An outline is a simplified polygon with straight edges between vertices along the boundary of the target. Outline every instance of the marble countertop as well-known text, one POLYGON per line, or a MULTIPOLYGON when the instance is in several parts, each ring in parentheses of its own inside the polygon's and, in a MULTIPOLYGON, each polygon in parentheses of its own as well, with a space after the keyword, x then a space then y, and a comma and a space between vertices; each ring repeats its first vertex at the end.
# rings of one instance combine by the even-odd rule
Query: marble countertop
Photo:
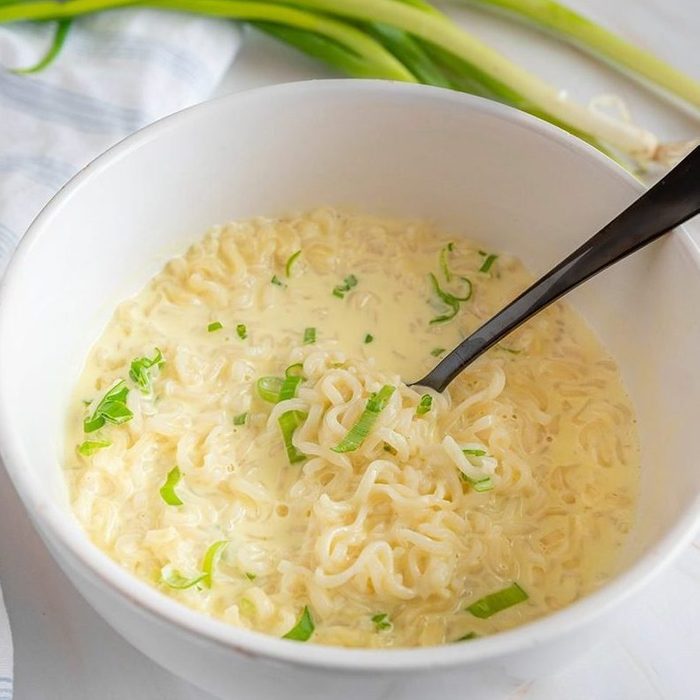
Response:
MULTIPOLYGON (((0 577, 15 637, 15 700, 212 700, 209 696, 161 669, 122 640, 81 598, 57 567, 29 523, 4 471, 0 468, 0 577)), ((523 685, 504 680, 489 696, 470 700, 695 700, 700 694, 700 536, 665 573, 629 608, 623 621, 577 662, 550 678, 523 685)), ((613 93, 623 98, 635 120, 668 141, 698 136, 700 122, 680 113, 588 57, 528 29, 471 10, 448 8, 458 20, 522 64, 566 89, 579 100, 587 100, 602 93, 613 93)), ((569 4, 651 50, 700 79, 700 5, 697 0, 569 0, 569 4)), ((326 68, 260 35, 249 32, 238 57, 219 89, 220 95, 273 83, 333 76, 326 68)), ((399 682, 385 700, 410 700, 416 691, 399 682)), ((461 697, 460 688, 431 684, 431 694, 451 698, 461 697)), ((238 700, 234 686, 230 698, 238 700)))

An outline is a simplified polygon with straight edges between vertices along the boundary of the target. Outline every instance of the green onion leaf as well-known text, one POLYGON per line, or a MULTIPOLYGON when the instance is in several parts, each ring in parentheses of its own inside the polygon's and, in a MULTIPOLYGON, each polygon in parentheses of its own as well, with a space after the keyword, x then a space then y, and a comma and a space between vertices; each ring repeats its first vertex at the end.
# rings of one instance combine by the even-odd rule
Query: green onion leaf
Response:
POLYGON ((245 575, 248 580, 253 581, 257 578, 256 574, 250 572, 246 572, 245 575))
POLYGON ((65 42, 73 20, 65 18, 58 20, 53 40, 46 54, 34 65, 24 68, 18 68, 11 71, 16 74, 32 74, 40 72, 49 66, 56 58, 59 54, 65 42))
POLYGON ((480 636, 473 632, 469 632, 457 639, 453 641, 457 642, 466 641, 475 639, 479 637, 480 636))
POLYGON ((490 254, 486 256, 486 257, 482 265, 479 270, 479 272, 485 273, 489 272, 493 264, 499 256, 494 254, 490 254))
POLYGON ((395 387, 388 385, 384 385, 380 391, 370 397, 367 402, 366 407, 358 420, 352 427, 340 443, 331 449, 336 452, 343 453, 358 449, 369 434, 380 413, 384 409, 395 390, 395 387))
POLYGON ((271 283, 273 284, 280 287, 284 286, 284 283, 275 275, 272 276, 271 283))
POLYGON ((357 277, 353 274, 352 274, 344 278, 344 284, 335 286, 332 292, 334 296, 343 299, 346 293, 350 291, 354 287, 358 284, 357 277))
POLYGON ((427 413, 431 410, 433 398, 428 394, 422 395, 419 403, 416 409, 416 415, 423 415, 427 413))
POLYGON ((478 479, 467 475, 460 471, 460 476, 462 480, 470 484, 474 490, 481 493, 493 489, 494 485, 490 476, 486 475, 478 479))
POLYGON ((297 463, 306 459, 306 455, 299 451, 293 444, 292 440, 295 430, 303 424, 307 417, 307 413, 297 410, 291 410, 280 415, 278 421, 282 434, 285 448, 290 464, 297 463))
POLYGON ((302 380, 301 376, 294 375, 290 376, 286 376, 283 381, 279 395, 279 402, 284 401, 295 397, 297 389, 302 380))
POLYGON ((374 339, 374 336, 368 333, 368 334, 365 335, 364 339, 364 343, 367 344, 371 343, 374 339))
POLYGON ((434 357, 438 357, 441 355, 445 352, 445 348, 444 348, 437 347, 432 350, 430 354, 434 357))
POLYGON ((208 548, 204 556, 202 564, 202 568, 204 575, 202 579, 203 584, 208 588, 211 588, 212 584, 212 578, 214 569, 224 551, 224 548, 230 543, 226 540, 222 540, 214 543, 208 548))
POLYGON ((390 629, 392 626, 387 613, 379 613, 372 616, 371 621, 375 624, 375 628, 379 631, 390 629))
POLYGON ((529 596, 515 581, 511 586, 486 596, 478 600, 465 609, 476 617, 483 619, 489 618, 496 613, 527 600, 529 596))
POLYGON ((454 244, 450 242, 440 251, 439 262, 444 276, 447 282, 451 281, 452 275, 449 269, 448 262, 448 253, 453 251, 454 244))
POLYGON ((247 336, 247 329, 245 324, 237 324, 236 329, 237 334, 240 339, 245 339, 247 336))
POLYGON ((291 376, 301 377, 303 374, 303 363, 299 362, 291 365, 285 369, 285 377, 293 377, 291 376))
POLYGON ((469 300, 472 294, 473 287, 471 281, 465 277, 460 277, 467 285, 466 293, 462 296, 455 296, 454 294, 444 291, 440 286, 437 279, 432 272, 429 275, 435 294, 451 309, 448 313, 431 319, 430 324, 433 324, 448 321, 455 317, 459 310, 460 302, 469 300))
POLYGON ((315 626, 310 612, 308 606, 305 606, 301 616, 295 626, 281 638, 304 642, 309 640, 315 630, 315 626))
POLYGON ((233 418, 233 423, 236 427, 237 426, 245 425, 248 413, 246 412, 243 413, 238 415, 233 418))
POLYGON ((298 250, 292 254, 288 259, 285 266, 286 277, 291 277, 291 272, 293 264, 297 260, 301 253, 301 250, 298 250))
POLYGON ((279 397, 283 382, 281 378, 273 376, 265 376, 258 379, 256 385, 259 396, 264 400, 273 403, 278 403, 280 399, 279 397))
POLYGON ((464 449, 462 450, 464 454, 470 456, 468 455, 479 457, 484 456, 488 453, 484 450, 480 449, 464 449))
POLYGON ((177 570, 173 569, 171 565, 165 565, 161 571, 161 580, 170 587, 175 589, 182 590, 187 589, 201 582, 206 576, 206 574, 200 574, 194 577, 188 578, 181 575, 177 570))
POLYGON ((523 351, 516 349, 514 349, 503 346, 499 344, 499 345, 496 346, 498 349, 514 355, 520 354, 523 351))
POLYGON ((160 490, 160 494, 164 502, 169 505, 175 506, 182 505, 183 501, 179 497, 175 491, 175 488, 179 483, 182 477, 181 473, 178 466, 175 466, 168 474, 164 483, 160 490))
POLYGON ((151 370, 155 367, 161 368, 164 364, 163 356, 159 348, 155 347, 154 358, 142 357, 136 359, 131 362, 129 373, 130 378, 137 384, 142 393, 147 394, 151 392, 151 370))
POLYGON ((223 324, 219 321, 215 321, 210 323, 209 323, 207 327, 208 332, 214 332, 219 330, 223 328, 223 324))
POLYGON ((304 332, 303 341, 303 345, 310 344, 314 344, 316 341, 316 328, 312 327, 307 327, 304 332))
POLYGON ((100 441, 98 440, 94 441, 86 440, 80 444, 77 448, 78 453, 84 456, 90 456, 94 454, 101 449, 108 447, 112 444, 110 441, 100 441))
POLYGON ((111 388, 107 392, 99 402, 90 416, 84 419, 84 432, 88 433, 93 432, 104 426, 106 422, 117 424, 121 424, 130 420, 134 417, 132 411, 127 407, 126 402, 129 390, 124 380, 120 380, 111 388))

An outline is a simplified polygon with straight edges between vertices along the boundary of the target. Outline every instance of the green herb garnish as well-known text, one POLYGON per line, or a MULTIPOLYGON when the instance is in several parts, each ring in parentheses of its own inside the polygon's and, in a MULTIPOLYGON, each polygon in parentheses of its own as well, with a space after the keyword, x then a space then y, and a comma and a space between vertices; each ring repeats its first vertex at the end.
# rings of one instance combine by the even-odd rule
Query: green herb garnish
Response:
POLYGON ((98 440, 94 441, 86 440, 80 444, 77 448, 78 453, 84 456, 91 456, 98 451, 111 445, 112 443, 109 441, 100 441, 98 440))
POLYGON ((182 477, 181 473, 178 466, 175 466, 167 475, 166 479, 163 485, 160 489, 160 493, 161 497, 166 504, 174 506, 182 505, 183 502, 176 493, 175 488, 179 483, 182 477))
POLYGON ((428 394, 422 395, 418 405, 416 409, 416 415, 423 415, 427 413, 431 410, 433 398, 428 394))
POLYGON ((297 410, 285 411, 280 415, 278 421, 282 434, 285 448, 290 464, 297 463, 306 459, 306 455, 304 454, 295 447, 292 440, 295 430, 303 424, 307 417, 307 413, 297 410))
POLYGON ((457 639, 453 642, 458 642, 471 640, 475 639, 479 637, 480 636, 473 632, 469 632, 457 639))
POLYGON ((374 338, 374 336, 368 333, 368 334, 365 335, 364 339, 364 343, 367 344, 373 342, 374 338))
POLYGON ((288 259, 285 266, 285 270, 287 278, 291 277, 291 272, 293 264, 297 260, 301 253, 301 250, 298 250, 292 254, 288 259))
MULTIPOLYGON (((462 480, 470 484, 474 490, 481 493, 493 489, 494 485, 493 481, 489 475, 484 475, 477 477, 468 475, 461 471, 460 472, 460 476, 462 480)), ((469 448, 461 450, 466 457, 473 457, 480 458, 486 456, 487 452, 485 450, 478 448, 469 448)))
POLYGON ((245 575, 245 576, 248 580, 253 581, 257 578, 256 574, 250 572, 246 572, 245 575))
POLYGON ((308 606, 305 606, 301 616, 295 626, 281 638, 298 641, 307 641, 312 635, 315 629, 315 626, 310 612, 308 606))
POLYGON ((301 377, 303 374, 303 363, 299 362, 291 365, 286 368, 285 373, 285 377, 290 377, 294 376, 301 377))
POLYGON ((151 371, 154 367, 161 368, 164 364, 164 360, 160 349, 156 347, 154 358, 142 357, 136 359, 131 362, 129 373, 130 378, 137 384, 142 393, 147 394, 151 392, 151 371))
POLYGON ((506 347, 499 344, 499 345, 496 346, 498 349, 514 355, 519 355, 522 351, 520 350, 506 347))
POLYGON ((256 386, 259 396, 264 400, 268 402, 275 403, 279 403, 279 396, 283 381, 280 377, 272 376, 265 376, 257 380, 256 386))
POLYGON ((330 449, 336 452, 341 453, 353 451, 359 448, 369 434, 380 413, 384 409, 395 390, 395 387, 385 384, 379 392, 371 395, 367 402, 366 407, 358 420, 348 432, 341 442, 336 446, 330 449))
POLYGON ((107 421, 114 424, 121 424, 130 420, 133 418, 133 413, 128 407, 126 403, 129 391, 124 380, 120 380, 114 386, 110 388, 99 402, 90 416, 84 419, 84 432, 87 433, 93 432, 103 427, 107 421))
POLYGON ((243 413, 238 415, 233 418, 233 423, 236 427, 237 426, 245 425, 248 413, 246 412, 243 413))
POLYGON ((434 357, 438 357, 444 353, 446 349, 444 348, 437 347, 432 350, 430 354, 434 357))
POLYGON ((453 251, 454 245, 452 241, 440 250, 439 260, 442 271, 445 278, 447 282, 451 281, 452 275, 449 269, 448 262, 448 254, 453 251))
POLYGON ((209 323, 207 327, 208 332, 214 332, 219 330, 223 328, 223 324, 219 321, 215 321, 210 323, 209 323))
POLYGON ((332 294, 338 298, 343 299, 346 293, 350 291, 354 287, 358 284, 358 280, 354 274, 346 276, 342 285, 338 285, 333 289, 332 294))
POLYGON ((390 444, 385 442, 384 445, 384 451, 388 452, 393 455, 397 455, 397 450, 391 445, 390 444))
POLYGON ((284 286, 284 283, 275 275, 272 276, 271 283, 273 284, 280 287, 284 286))
POLYGON ((465 277, 460 277, 467 285, 466 293, 462 296, 457 296, 451 293, 443 291, 437 279, 432 272, 429 275, 434 291, 444 304, 448 306, 451 310, 447 313, 431 319, 430 324, 440 323, 448 321, 455 317, 459 310, 460 306, 460 302, 467 301, 471 297, 473 288, 470 280, 465 277))
POLYGON ((207 574, 200 574, 194 577, 188 578, 183 576, 169 564, 162 568, 161 573, 161 580, 170 587, 175 589, 182 590, 190 588, 203 581, 207 574))
POLYGON ((379 613, 371 616, 371 621, 375 624, 375 628, 379 631, 390 629, 392 626, 387 613, 379 613))
POLYGON ((64 44, 73 20, 69 18, 64 18, 58 20, 52 42, 48 50, 42 58, 36 63, 29 67, 12 69, 11 72, 18 74, 35 74, 47 68, 56 58, 60 52, 64 44))
POLYGON ((228 540, 222 540, 216 542, 209 547, 205 553, 202 564, 203 576, 201 580, 205 587, 210 588, 212 587, 212 578, 214 569, 219 560, 220 559, 224 549, 228 544, 228 540))
POLYGON ((529 596, 515 581, 511 586, 486 596, 478 600, 465 609, 476 617, 483 619, 489 618, 496 613, 527 600, 529 596))
POLYGON ((247 328, 245 324, 237 324, 236 329, 237 334, 240 339, 245 339, 247 336, 247 328))
POLYGON ((316 328, 312 327, 307 327, 304 332, 303 341, 303 345, 310 344, 314 344, 316 341, 316 328))
POLYGON ((490 254, 486 256, 484 261, 479 269, 479 272, 485 273, 489 272, 493 264, 499 256, 495 254, 490 254))

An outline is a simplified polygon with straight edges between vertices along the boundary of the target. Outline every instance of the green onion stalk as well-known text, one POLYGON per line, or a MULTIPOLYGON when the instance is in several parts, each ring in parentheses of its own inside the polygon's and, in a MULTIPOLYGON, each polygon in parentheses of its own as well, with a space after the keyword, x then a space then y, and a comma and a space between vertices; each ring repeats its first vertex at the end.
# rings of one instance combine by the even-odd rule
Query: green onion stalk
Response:
MULTIPOLYGON (((47 57, 36 65, 45 68, 58 53, 68 31, 66 21, 77 16, 123 6, 151 7, 247 21, 270 35, 334 67, 351 77, 376 78, 422 83, 472 93, 516 107, 569 131, 602 151, 635 167, 655 162, 668 163, 671 155, 680 155, 674 144, 661 144, 655 135, 625 119, 619 119, 568 99, 565 92, 525 70, 459 26, 425 0, 279 0, 269 1, 207 0, 0 0, 0 23, 24 20, 62 20, 47 57)), ((653 56, 553 0, 465 0, 530 22, 579 46, 695 110, 700 109, 700 84, 653 56)))

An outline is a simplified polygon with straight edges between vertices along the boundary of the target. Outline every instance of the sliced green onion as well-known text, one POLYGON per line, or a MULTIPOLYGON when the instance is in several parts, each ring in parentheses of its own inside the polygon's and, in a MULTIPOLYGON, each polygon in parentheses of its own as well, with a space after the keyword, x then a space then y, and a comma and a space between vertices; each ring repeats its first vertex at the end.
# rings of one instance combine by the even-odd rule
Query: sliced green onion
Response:
POLYGON ((111 445, 112 443, 109 441, 103 441, 97 440, 93 441, 87 440, 80 444, 77 448, 78 453, 84 456, 90 456, 94 454, 98 451, 111 445))
POLYGON ((276 276, 278 275, 273 275, 271 282, 273 284, 280 287, 284 286, 284 283, 276 276))
POLYGON ((237 334, 240 339, 245 339, 247 336, 247 328, 245 324, 237 324, 236 329, 237 334))
POLYGON ((432 350, 430 354, 434 357, 438 357, 444 353, 446 349, 444 348, 437 347, 432 350))
POLYGON ((517 349, 510 348, 500 345, 495 346, 500 350, 504 351, 508 353, 516 355, 521 354, 522 351, 517 349))
POLYGON ((194 577, 188 578, 181 575, 177 570, 173 569, 171 565, 165 565, 161 571, 161 580, 170 587, 175 589, 182 590, 190 588, 203 581, 207 574, 200 574, 194 577))
POLYGON ((316 341, 316 328, 312 327, 307 327, 304 332, 303 341, 303 345, 310 344, 314 344, 316 341))
POLYGON ((204 575, 201 580, 207 588, 212 588, 212 578, 214 569, 222 555, 224 548, 230 543, 226 540, 222 540, 216 542, 209 547, 205 553, 202 564, 202 568, 204 575))
POLYGON ((142 393, 148 394, 151 390, 151 385, 152 379, 151 374, 151 370, 155 367, 161 368, 164 364, 164 360, 160 349, 156 347, 154 358, 142 357, 136 359, 131 362, 129 373, 130 378, 137 384, 142 393))
POLYGON ((486 257, 483 263, 479 269, 479 272, 485 273, 489 272, 493 264, 499 256, 495 254, 490 254, 486 256, 486 257))
POLYGON ((374 624, 376 629, 379 631, 390 629, 392 626, 392 624, 387 613, 379 613, 372 616, 371 620, 374 624))
POLYGON ((306 455, 301 452, 294 446, 292 441, 295 430, 303 424, 307 417, 307 413, 297 410, 292 410, 281 414, 278 420, 279 425, 282 433, 285 449, 287 453, 288 459, 291 464, 297 463, 306 459, 306 455))
POLYGON ((233 424, 237 426, 245 425, 247 418, 247 412, 238 415, 233 418, 233 424))
POLYGON ((245 576, 248 580, 253 581, 257 578, 256 574, 250 572, 246 572, 245 575, 245 576))
POLYGON ((453 251, 454 245, 451 241, 440 251, 439 262, 444 276, 447 282, 451 281, 452 275, 449 269, 448 260, 448 254, 453 251))
POLYGON ((294 263, 298 258, 301 254, 301 250, 298 250, 292 254, 288 259, 285 266, 285 270, 287 278, 291 277, 291 273, 292 267, 294 263))
POLYGON ((209 323, 207 327, 208 332, 214 332, 219 330, 223 328, 223 324, 219 321, 215 321, 210 323, 209 323))
POLYGON ((280 391, 279 398, 279 402, 284 401, 295 397, 298 387, 302 380, 302 376, 291 375, 293 376, 286 376, 283 381, 280 391))
POLYGON ((469 632, 457 639, 453 641, 457 642, 466 641, 475 639, 479 637, 480 636, 473 632, 469 632))
POLYGON ((456 296, 453 294, 442 290, 436 277, 432 272, 429 275, 435 294, 451 309, 448 313, 431 319, 430 324, 440 323, 448 321, 456 316, 460 307, 460 302, 469 300, 472 294, 473 287, 471 281, 465 277, 460 277, 467 285, 466 293, 462 296, 456 296))
POLYGON ((133 418, 133 413, 128 407, 126 403, 129 391, 124 380, 120 380, 111 388, 107 392, 99 402, 90 416, 84 419, 84 432, 88 433, 93 432, 104 426, 106 422, 117 424, 121 424, 130 420, 133 418))
POLYGON ((278 403, 280 399, 280 393, 283 383, 283 379, 275 376, 265 376, 258 379, 256 385, 259 396, 264 400, 273 403, 278 403))
POLYGON ((18 74, 32 74, 40 72, 49 66, 56 58, 59 54, 65 42, 72 23, 72 19, 60 19, 57 23, 53 39, 49 48, 43 57, 35 64, 29 67, 12 69, 12 72, 18 74))
POLYGON ((176 466, 170 470, 163 485, 160 489, 160 493, 161 497, 166 504, 174 506, 182 505, 183 502, 176 493, 175 488, 179 483, 182 477, 181 473, 178 466, 176 466))
POLYGON ((358 284, 357 277, 353 274, 346 276, 342 285, 338 285, 333 289, 332 294, 338 298, 343 299, 346 293, 350 291, 354 287, 358 284))
POLYGON ((301 377, 303 374, 303 363, 299 362, 291 365, 285 369, 285 377, 301 377))
POLYGON ((308 606, 305 606, 301 616, 295 626, 281 638, 292 640, 305 642, 311 637, 315 629, 315 626, 310 612, 308 606))
POLYGON ((386 406, 388 402, 395 390, 395 387, 388 385, 384 385, 380 391, 370 397, 363 412, 358 420, 352 427, 340 443, 331 449, 336 452, 343 453, 358 449, 369 434, 381 412, 386 406))
POLYGON ((484 450, 480 449, 464 449, 462 450, 465 455, 472 456, 481 457, 486 455, 488 453, 484 450))
POLYGON ((367 344, 373 342, 374 338, 374 336, 368 333, 368 334, 365 335, 364 339, 364 343, 367 344))
POLYGON ((433 401, 432 396, 428 394, 422 395, 418 405, 416 409, 416 415, 423 415, 427 413, 431 410, 433 401))
POLYGON ((479 493, 488 491, 493 489, 494 485, 491 477, 487 475, 477 478, 469 476, 460 471, 460 478, 465 482, 469 483, 472 488, 479 493))
POLYGON ((529 596, 515 581, 511 586, 486 596, 478 600, 465 609, 476 617, 483 619, 489 618, 496 613, 527 600, 529 596))

